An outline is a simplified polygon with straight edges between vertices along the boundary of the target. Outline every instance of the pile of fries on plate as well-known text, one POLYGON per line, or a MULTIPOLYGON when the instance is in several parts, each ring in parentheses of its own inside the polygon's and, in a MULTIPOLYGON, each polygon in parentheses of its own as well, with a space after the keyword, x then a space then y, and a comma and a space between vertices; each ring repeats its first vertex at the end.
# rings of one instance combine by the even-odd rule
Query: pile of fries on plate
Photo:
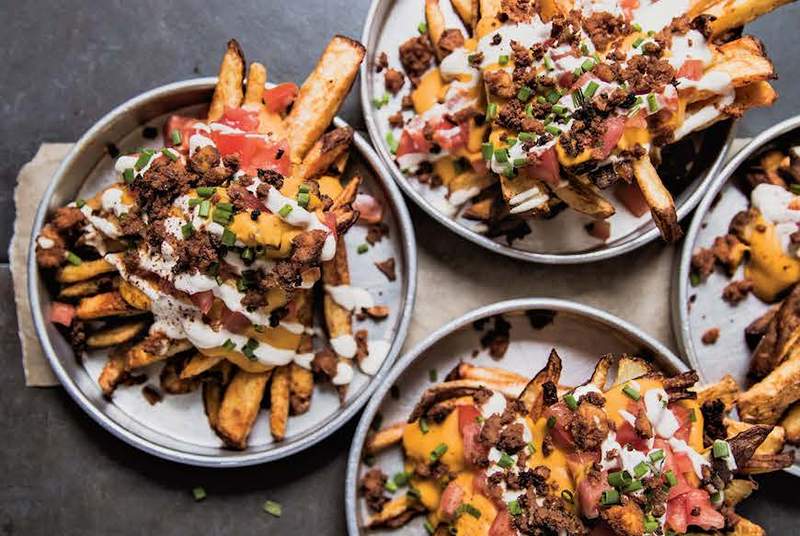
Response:
MULTIPOLYGON (((363 373, 374 375, 389 350, 389 341, 369 340, 366 330, 353 333, 353 314, 376 320, 387 318, 388 308, 375 302, 367 290, 351 284, 344 234, 359 220, 381 226, 382 208, 378 200, 359 192, 361 177, 343 178, 354 132, 348 127, 328 128, 355 79, 365 51, 360 43, 338 35, 330 41, 313 72, 300 88, 290 83, 267 87, 267 69, 257 62, 247 66, 238 43, 231 39, 222 59, 218 81, 205 119, 172 115, 163 127, 165 147, 141 149, 116 159, 116 182, 90 198, 75 201, 53 213, 37 239, 36 258, 54 297, 49 318, 66 333, 77 352, 108 348, 108 359, 97 383, 108 398, 120 385, 140 383, 148 378, 140 372, 149 365, 162 362, 159 391, 177 395, 201 388, 208 423, 227 446, 243 450, 265 398, 268 402, 271 434, 276 442, 285 439, 288 415, 308 412, 316 380, 334 385, 343 403, 358 366, 363 373), (323 333, 314 322, 315 300, 320 300, 326 344, 315 353, 312 338, 323 333)), ((143 392, 154 404, 162 393, 148 385, 143 392)), ((395 277, 393 262, 381 270, 391 279, 395 277)))
MULTIPOLYGON (((776 74, 758 39, 739 35, 741 26, 791 0, 450 0, 459 21, 446 18, 439 0, 425 0, 424 22, 418 25, 419 34, 399 45, 399 65, 389 65, 387 54, 380 54, 376 69, 384 74, 386 93, 375 101, 390 125, 386 140, 401 170, 432 186, 446 188, 453 211, 480 223, 490 236, 506 235, 510 239, 526 234, 524 219, 552 217, 566 207, 588 217, 587 232, 601 241, 611 236, 609 219, 618 209, 605 192, 613 191, 614 198, 637 218, 649 212, 665 240, 674 241, 681 236, 673 196, 656 171, 672 145, 724 119, 739 117, 750 108, 772 105, 777 96, 769 82, 776 74)), ((670 157, 686 161, 663 163, 685 174, 693 158, 680 152, 670 157)), ((668 184, 680 185, 680 177, 666 177, 668 184)))

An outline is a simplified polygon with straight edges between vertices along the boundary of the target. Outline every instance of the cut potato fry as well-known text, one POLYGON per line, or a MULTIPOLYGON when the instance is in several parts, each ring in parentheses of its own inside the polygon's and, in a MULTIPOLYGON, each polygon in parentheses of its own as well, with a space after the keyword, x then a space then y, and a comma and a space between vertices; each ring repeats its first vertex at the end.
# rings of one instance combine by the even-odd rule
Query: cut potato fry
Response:
POLYGON ((66 286, 61 289, 59 293, 59 299, 69 299, 80 298, 116 289, 120 286, 120 278, 116 276, 105 276, 100 278, 83 281, 66 286))
POLYGON ((735 28, 742 26, 771 11, 783 5, 791 2, 793 0, 719 0, 704 9, 702 13, 716 17, 711 23, 712 35, 717 36, 735 28))
POLYGON ((668 242, 675 242, 681 237, 683 233, 678 223, 677 215, 672 196, 663 184, 648 156, 633 161, 634 174, 638 185, 650 209, 654 222, 660 231, 663 238, 668 242))
POLYGON ((365 48, 359 42, 337 34, 330 42, 323 53, 317 65, 300 89, 291 111, 286 121, 292 158, 301 161, 316 141, 328 127, 345 98, 357 74, 365 53, 365 48))
POLYGON ((282 441, 285 437, 287 423, 289 411, 289 381, 290 379, 288 366, 282 366, 274 369, 270 386, 270 427, 271 433, 275 441, 282 441))
POLYGON ((616 360, 613 354, 605 354, 598 362, 595 367, 589 382, 590 383, 602 391, 604 390, 608 381, 609 373, 612 366, 616 360))
POLYGON ((258 414, 268 379, 271 373, 250 373, 239 369, 233 377, 226 390, 219 410, 216 429, 218 433, 228 446, 237 449, 242 449, 246 448, 248 438, 258 414))
POLYGON ((119 292, 124 301, 136 309, 143 310, 149 310, 151 306, 151 300, 146 294, 131 284, 124 280, 121 280, 119 287, 119 292))
POLYGON ((198 352, 189 359, 181 371, 180 376, 181 379, 188 379, 199 375, 211 369, 223 360, 223 357, 219 356, 208 356, 198 352))
POLYGON ((554 385, 558 385, 562 368, 561 360, 555 349, 552 349, 545 367, 535 375, 522 392, 519 397, 526 407, 531 418, 535 423, 544 411, 544 400, 543 393, 545 384, 550 383, 554 385))
POLYGON ((777 312, 768 325, 765 333, 753 353, 750 364, 749 375, 757 379, 763 378, 782 362, 786 359, 800 338, 800 286, 796 286, 788 296, 782 302, 777 312))
POLYGON ((619 385, 654 372, 653 367, 646 361, 638 357, 627 355, 622 355, 619 359, 617 369, 617 373, 615 381, 613 385, 619 385))
POLYGON ((728 412, 732 410, 739 395, 739 386, 730 374, 726 374, 719 382, 694 389, 697 394, 697 403, 701 406, 708 401, 719 399, 725 404, 725 408, 728 412))
POLYGON ((757 487, 754 481, 747 479, 734 479, 724 488, 724 497, 725 505, 732 508, 734 507, 743 500, 750 496, 757 487))
POLYGON ((794 445, 800 445, 800 403, 794 403, 789 409, 783 417, 779 424, 785 429, 786 435, 786 441, 794 445))
POLYGON ((210 428, 216 432, 217 424, 224 391, 224 387, 221 382, 215 381, 204 382, 202 386, 202 396, 204 409, 210 428))
POLYGON ((244 78, 245 66, 244 55, 239 44, 234 38, 227 42, 227 47, 220 65, 218 79, 209 109, 207 118, 209 122, 217 121, 223 116, 225 107, 237 108, 241 105, 243 98, 243 92, 242 87, 244 78))
POLYGON ((586 177, 580 176, 573 176, 564 186, 554 189, 553 193, 571 208, 576 211, 596 219, 605 219, 610 217, 615 214, 615 208, 586 177))
POLYGON ((245 90, 245 94, 243 100, 243 107, 253 108, 260 111, 263 106, 263 96, 267 79, 267 71, 264 65, 260 63, 254 62, 249 65, 247 76, 247 82, 245 90))
POLYGON ((324 134, 313 146, 303 160, 295 175, 301 180, 307 180, 312 179, 324 174, 343 156, 348 153, 353 137, 353 129, 349 127, 341 127, 330 131, 324 134))
POLYGON ((791 405, 800 399, 800 354, 795 354, 782 363, 765 378, 740 395, 738 402, 739 415, 746 422, 772 424, 777 422, 785 410, 791 405))
POLYGON ((470 33, 474 31, 479 11, 479 0, 451 0, 451 3, 455 11, 463 23, 470 33))
POLYGON ((126 362, 125 369, 131 370, 145 366, 155 362, 163 360, 171 356, 191 349, 193 345, 186 339, 174 340, 161 333, 156 332, 151 334, 127 350, 126 355, 126 362))
POLYGON ((123 324, 92 333, 87 339, 86 343, 88 348, 103 348, 118 345, 129 342, 142 332, 146 326, 146 322, 132 322, 134 323, 123 324))
POLYGON ((448 375, 448 379, 466 379, 490 382, 493 383, 518 383, 527 384, 528 380, 525 376, 501 368, 477 366, 464 362, 460 362, 458 366, 448 375))
POLYGON ((126 353, 124 347, 118 347, 111 350, 103 369, 98 379, 98 383, 105 397, 110 397, 118 385, 127 377, 126 360, 126 353))
POLYGON ((77 265, 68 264, 61 268, 56 276, 59 283, 75 283, 91 279, 99 275, 107 273, 116 272, 116 268, 112 265, 103 259, 89 261, 84 261, 77 265))
POLYGON ((398 423, 384 428, 368 436, 365 446, 365 452, 368 454, 376 454, 392 446, 399 444, 402 440, 405 427, 405 423, 398 423))
MULTIPOLYGON (((783 449, 785 441, 785 430, 779 426, 775 426, 763 442, 758 447, 754 453, 758 455, 766 455, 775 454, 779 452, 783 449)), ((737 421, 726 417, 723 422, 726 428, 728 436, 732 437, 740 433, 753 427, 753 424, 737 421)))
POLYGON ((438 59, 441 61, 442 57, 442 52, 438 45, 445 29, 445 20, 439 4, 439 0, 425 0, 425 16, 428 34, 432 45, 438 59))
POLYGON ((159 377, 161 389, 166 393, 174 395, 186 394, 195 390, 201 384, 197 377, 182 378, 180 372, 186 360, 181 358, 172 358, 165 364, 160 373, 159 377))
POLYGON ((476 25, 475 35, 478 40, 497 29, 501 24, 497 16, 500 12, 501 8, 501 0, 479 0, 479 19, 476 25))
POLYGON ((111 292, 103 293, 81 299, 76 308, 76 317, 82 320, 89 320, 113 316, 128 316, 137 314, 141 314, 142 311, 132 308, 122 297, 119 291, 113 291, 111 292))
POLYGON ((766 532, 762 527, 745 518, 739 517, 733 530, 725 533, 728 536, 766 536, 766 532))

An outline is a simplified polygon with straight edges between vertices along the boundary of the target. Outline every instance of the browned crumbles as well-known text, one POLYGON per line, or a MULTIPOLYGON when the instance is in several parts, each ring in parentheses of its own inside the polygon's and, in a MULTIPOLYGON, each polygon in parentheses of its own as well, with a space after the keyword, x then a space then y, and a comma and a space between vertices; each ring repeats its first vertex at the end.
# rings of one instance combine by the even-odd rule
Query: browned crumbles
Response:
POLYGON ((717 327, 712 327, 704 332, 701 338, 702 343, 706 345, 712 345, 716 343, 719 338, 720 333, 720 329, 717 327))
POLYGON ((444 30, 437 44, 438 49, 441 57, 445 57, 457 49, 464 45, 465 40, 461 30, 452 28, 444 30))
POLYGON ((390 68, 386 70, 384 77, 384 83, 386 90, 393 94, 397 94, 402 88, 405 82, 405 78, 401 71, 390 68))
POLYGON ((519 23, 530 22, 535 11, 535 4, 534 0, 502 0, 501 5, 500 13, 508 20, 515 23, 519 23))
POLYGON ((388 477, 379 468, 371 468, 361 479, 359 485, 359 490, 364 498, 369 509, 374 512, 380 511, 385 503, 389 501, 389 497, 385 493, 385 487, 388 477))
POLYGON ((382 72, 382 70, 388 68, 389 63, 388 62, 388 57, 386 52, 380 52, 377 57, 375 61, 375 72, 378 73, 382 72))
POLYGON ((386 260, 374 263, 377 268, 386 276, 389 281, 396 281, 396 276, 395 261, 394 257, 391 257, 386 260))
POLYGON ((420 77, 426 72, 434 58, 434 54, 429 39, 426 34, 408 39, 399 48, 400 61, 404 69, 415 87, 418 83, 420 77))
POLYGON ((747 278, 742 280, 734 281, 730 283, 723 289, 722 296, 723 300, 734 306, 746 298, 753 288, 753 282, 747 278))
POLYGON ((715 257, 710 248, 698 248, 693 254, 691 258, 691 266, 692 272, 700 276, 701 280, 707 278, 713 271, 715 263, 715 257))
POLYGON ((388 117, 388 121, 390 126, 394 128, 399 128, 403 127, 404 121, 403 116, 401 110, 388 117))
POLYGON ((487 71, 484 75, 483 79, 486 85, 488 92, 492 95, 504 98, 512 98, 516 93, 512 79, 510 74, 504 70, 500 69, 501 70, 487 71))
POLYGON ((365 240, 371 245, 374 245, 382 240, 386 236, 388 236, 389 232, 389 226, 385 223, 381 222, 369 226, 365 240))
POLYGON ((596 49, 602 51, 606 50, 609 45, 621 37, 629 34, 631 30, 629 24, 620 16, 614 16, 606 12, 592 13, 592 15, 582 20, 583 28, 589 36, 596 49))
POLYGON ((317 375, 329 380, 335 376, 337 371, 337 358, 334 352, 329 348, 325 348, 315 353, 312 363, 312 370, 316 376, 317 375))

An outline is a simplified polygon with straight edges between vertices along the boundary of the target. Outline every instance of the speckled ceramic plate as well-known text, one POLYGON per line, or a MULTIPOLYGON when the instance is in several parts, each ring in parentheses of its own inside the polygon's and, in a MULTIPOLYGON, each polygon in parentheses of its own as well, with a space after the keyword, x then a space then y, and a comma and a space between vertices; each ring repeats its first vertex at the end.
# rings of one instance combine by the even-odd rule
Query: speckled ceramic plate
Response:
MULTIPOLYGON (((401 195, 377 156, 364 138, 356 133, 347 175, 358 173, 364 178, 363 190, 378 198, 384 204, 390 234, 364 254, 356 254, 357 246, 364 243, 367 227, 355 226, 346 235, 353 281, 370 292, 377 303, 388 305, 391 312, 387 319, 378 323, 366 321, 371 337, 391 342, 387 358, 375 376, 369 377, 357 372, 344 404, 340 405, 335 391, 328 386, 316 386, 310 410, 306 414, 289 418, 285 442, 273 443, 269 432, 266 413, 261 413, 251 434, 248 450, 240 451, 226 450, 208 425, 199 391, 184 395, 170 395, 152 407, 141 394, 141 387, 119 387, 111 401, 104 399, 96 380, 105 362, 105 352, 94 352, 79 363, 67 342, 47 319, 51 299, 42 282, 35 260, 35 243, 29 249, 29 289, 35 325, 46 356, 62 384, 79 405, 97 422, 116 436, 149 453, 183 463, 217 467, 255 464, 284 457, 308 447, 326 437, 345 423, 365 404, 371 393, 390 368, 404 341, 413 305, 416 274, 416 248, 411 221, 401 195), (375 267, 373 262, 395 257, 398 278, 392 283, 375 267)), ((162 146, 162 141, 143 138, 143 126, 161 127, 169 114, 198 115, 210 100, 216 79, 205 78, 170 84, 137 96, 106 115, 79 140, 57 172, 41 203, 34 222, 33 237, 37 236, 49 212, 79 196, 87 197, 114 181, 113 162, 105 149, 111 142, 124 151, 143 146, 162 146)), ((158 377, 160 364, 145 369, 151 382, 158 377)), ((334 125, 343 127, 345 122, 337 118, 334 125)))

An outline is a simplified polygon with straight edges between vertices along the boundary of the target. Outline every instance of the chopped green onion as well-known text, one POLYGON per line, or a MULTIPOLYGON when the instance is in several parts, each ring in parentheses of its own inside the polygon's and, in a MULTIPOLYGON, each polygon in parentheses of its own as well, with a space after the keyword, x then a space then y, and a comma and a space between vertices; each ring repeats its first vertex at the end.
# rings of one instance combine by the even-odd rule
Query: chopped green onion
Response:
POLYGON ((496 464, 502 468, 507 469, 513 466, 515 462, 513 458, 505 452, 502 452, 500 458, 496 464))
POLYGON ((581 67, 577 67, 573 72, 573 77, 574 75, 577 79, 578 78, 583 74, 583 71, 581 67))
POLYGON ((171 139, 173 145, 180 145, 182 141, 181 132, 177 129, 172 131, 170 135, 171 139))
POLYGON ((654 532, 660 527, 660 523, 650 515, 646 515, 644 522, 644 533, 650 533, 654 532))
POLYGON ((627 384, 622 388, 623 393, 633 400, 638 401, 641 396, 638 390, 637 390, 632 386, 627 384))
POLYGON ((494 153, 494 147, 491 142, 487 142, 482 144, 481 148, 483 159, 486 161, 490 161, 494 153))
POLYGON ((579 89, 571 94, 573 104, 575 108, 579 108, 582 106, 583 102, 583 95, 579 89))
POLYGON ((789 189, 792 193, 796 195, 800 195, 800 184, 794 183, 789 185, 789 189))
POLYGON ((82 260, 79 256, 74 253, 70 251, 67 251, 66 256, 66 260, 71 264, 75 266, 77 266, 82 264, 82 260))
POLYGON ((503 149, 496 149, 494 153, 495 160, 499 163, 507 163, 508 161, 508 153, 506 149, 502 148, 503 149))
POLYGON ((132 183, 134 179, 134 172, 133 168, 128 168, 123 171, 123 177, 124 181, 128 184, 132 183))
POLYGON ((297 201, 298 205, 304 208, 306 208, 308 205, 310 201, 310 194, 308 193, 298 193, 297 196, 297 201))
POLYGON ((419 500, 421 497, 421 493, 418 489, 411 487, 413 488, 409 488, 406 494, 407 498, 409 498, 413 500, 419 500))
POLYGON ((448 447, 445 443, 441 443, 435 447, 430 453, 430 461, 433 462, 437 461, 448 451, 448 447))
MULTIPOLYGON (((525 108, 525 113, 527 117, 533 117, 533 107, 532 103, 528 103, 525 108)), ((540 97, 544 100, 544 98, 538 95, 537 100, 537 102, 540 97)))
POLYGON ((399 142, 391 131, 386 134, 386 141, 390 151, 392 154, 396 154, 397 150, 399 146, 399 142))
POLYGON ((226 341, 222 345, 224 349, 229 350, 234 350, 235 348, 235 343, 230 339, 226 339, 226 341))
POLYGON ((556 423, 556 417, 551 415, 552 416, 548 417, 546 425, 547 425, 547 428, 551 429, 555 427, 556 423))
POLYGON ((513 166, 514 165, 509 165, 502 170, 502 175, 508 178, 513 178, 516 174, 515 170, 513 166))
POLYGON ((301 184, 298 188, 298 192, 301 193, 307 193, 310 191, 308 186, 305 184, 301 184))
POLYGON ((642 30, 642 28, 640 24, 638 23, 633 23, 631 26, 634 31, 641 32, 642 30))
POLYGON ((730 453, 729 446, 727 442, 723 440, 715 440, 713 444, 713 454, 715 458, 720 458, 724 459, 728 457, 730 453))
POLYGON ((384 486, 386 490, 392 493, 397 492, 398 488, 397 484, 395 483, 393 479, 388 479, 384 486))
POLYGON ((693 409, 692 407, 689 412, 689 418, 690 422, 696 422, 697 420, 697 418, 694 407, 693 409))
POLYGON ((659 107, 659 106, 656 95, 652 93, 650 93, 647 97, 648 109, 649 107, 650 112, 654 112, 658 111, 659 107))
POLYGON ((282 508, 281 504, 271 500, 267 500, 263 505, 263 510, 267 513, 275 517, 281 517, 282 513, 282 508))
POLYGON ((205 198, 211 197, 216 191, 216 187, 203 186, 199 186, 196 190, 199 196, 205 198))
POLYGON ((633 42, 632 47, 634 48, 638 48, 645 40, 643 37, 639 37, 633 42))
POLYGON ((134 165, 134 170, 139 171, 146 167, 153 155, 152 151, 146 151, 139 155, 138 159, 134 165))
POLYGON ((529 454, 533 455, 536 451, 536 449, 535 445, 531 442, 530 441, 527 445, 527 447, 529 454))
POLYGON ((583 92, 584 98, 591 99, 599 87, 599 85, 595 80, 591 80, 583 92))
POLYGON ((179 158, 179 156, 175 155, 172 150, 168 149, 169 148, 165 148, 161 150, 162 154, 167 157, 171 160, 176 162, 179 158))
POLYGON ((646 474, 649 470, 647 463, 643 461, 643 462, 638 463, 634 468, 634 475, 636 478, 640 478, 646 474))
POLYGON ((509 56, 507 55, 500 55, 498 59, 498 63, 501 65, 506 65, 509 61, 509 56))
POLYGON ((357 248, 357 253, 359 254, 363 254, 367 252, 369 248, 370 247, 366 244, 360 244, 357 248))
POLYGON ((78 198, 75 202, 77 208, 81 209, 84 205, 85 207, 85 200, 78 198))
POLYGON ((373 104, 377 109, 381 109, 381 108, 389 103, 390 98, 387 92, 381 98, 377 98, 373 99, 373 104))
POLYGON ((555 67, 554 63, 549 54, 546 54, 544 58, 544 64, 546 68, 548 71, 552 71, 555 67))
POLYGON ((558 115, 563 115, 567 113, 568 113, 568 109, 565 107, 557 104, 552 106, 552 111, 558 115))
POLYGON ((574 495, 572 491, 564 489, 566 490, 562 490, 561 494, 561 498, 566 502, 572 504, 574 501, 574 495))
POLYGON ((191 222, 189 222, 181 226, 181 233, 183 237, 184 238, 188 238, 192 235, 194 230, 193 226, 191 222))
POLYGON ((231 246, 235 245, 236 240, 236 236, 233 232, 228 229, 224 229, 221 239, 222 243, 226 246, 231 246))
POLYGON ((246 247, 241 253, 241 258, 246 261, 250 261, 254 259, 255 255, 255 251, 254 248, 248 247, 246 247))
POLYGON ((536 135, 532 133, 526 132, 520 132, 518 135, 518 139, 523 142, 534 142, 536 139, 536 135))
POLYGON ((486 120, 489 121, 493 120, 497 115, 497 104, 492 102, 487 105, 486 116, 486 120))
POLYGON ((724 496, 722 491, 718 491, 712 494, 711 493, 710 499, 713 505, 714 504, 719 504, 723 502, 724 496))
POLYGON ((527 102, 529 99, 531 95, 532 91, 529 87, 525 86, 524 86, 522 87, 521 87, 517 94, 517 99, 523 102, 527 102))
POLYGON ((593 59, 586 59, 581 65, 581 69, 585 72, 591 71, 595 66, 595 63, 593 59))
POLYGON ((559 128, 554 125, 548 125, 544 127, 546 131, 554 136, 559 136, 562 132, 559 128))
POLYGON ((290 204, 285 204, 279 211, 279 215, 284 218, 286 217, 292 212, 293 208, 290 204))
POLYGON ((420 22, 417 27, 419 33, 421 34, 425 34, 427 31, 427 24, 424 22, 420 22))
POLYGON ((199 204, 198 214, 200 217, 205 218, 209 216, 210 212, 210 208, 211 206, 210 201, 206 200, 204 200, 199 204))
POLYGON ((664 456, 664 451, 659 449, 654 451, 650 453, 649 457, 652 462, 655 463, 664 459, 665 455, 664 456))
POLYGON ((200 198, 190 198, 188 201, 188 206, 190 207, 194 207, 200 204, 203 200, 200 198))
POLYGON ((250 338, 247 342, 242 348, 242 353, 251 360, 255 360, 256 358, 254 351, 259 346, 259 342, 257 340, 250 338))
POLYGON ((633 492, 639 490, 643 488, 643 483, 639 480, 633 480, 627 484, 623 489, 623 491, 628 492, 633 492))
POLYGON ((695 272, 691 272, 690 275, 690 283, 692 287, 697 287, 701 282, 701 278, 699 274, 695 272))
POLYGON ((230 221, 232 217, 231 212, 221 209, 217 207, 214 210, 212 218, 213 221, 222 225, 227 225, 230 221))
POLYGON ((236 286, 237 290, 241 293, 245 293, 246 292, 248 288, 248 284, 245 278, 238 278, 236 282, 236 286))
POLYGON ((523 157, 521 158, 517 158, 513 160, 512 165, 516 168, 523 167, 527 165, 528 163, 528 159, 523 157))
POLYGON ((436 382, 438 378, 438 373, 436 369, 430 369, 429 372, 429 380, 432 382, 436 382))
POLYGON ((507 503, 509 513, 514 516, 518 516, 522 513, 522 509, 520 505, 519 504, 518 500, 515 499, 507 503))
POLYGON ((423 526, 428 534, 432 535, 434 534, 436 529, 433 526, 428 520, 423 521, 423 526))
POLYGON ((608 474, 607 479, 608 483, 612 486, 616 488, 620 488, 624 486, 632 480, 631 474, 626 471, 616 471, 608 474))
POLYGON ((602 505, 607 506, 618 504, 620 499, 619 492, 615 489, 607 489, 602 492, 601 496, 600 501, 602 505))
POLYGON ((673 471, 669 470, 664 473, 664 477, 669 487, 674 487, 677 483, 677 478, 673 471))
POLYGON ((517 138, 515 137, 508 137, 506 140, 507 147, 509 147, 509 148, 513 146, 517 143, 517 138))
POLYGON ((229 212, 233 212, 234 208, 234 207, 231 203, 225 202, 219 202, 216 204, 216 208, 229 212))
POLYGON ((419 426, 420 429, 423 434, 427 434, 429 431, 429 427, 427 421, 428 420, 423 417, 421 418, 420 418, 418 422, 419 426))
POLYGON ((195 501, 200 501, 204 500, 207 496, 207 494, 205 490, 202 486, 197 486, 192 489, 192 493, 195 501))
POLYGON ((557 102, 561 99, 562 95, 559 91, 555 90, 550 90, 545 97, 548 103, 553 104, 557 103, 557 102))
POLYGON ((586 43, 584 42, 582 42, 580 46, 580 49, 583 55, 589 55, 590 53, 590 51, 586 43))
POLYGON ((468 503, 464 503, 457 508, 457 516, 465 512, 477 519, 481 518, 481 513, 479 509, 468 503))
POLYGON ((404 486, 408 483, 412 473, 406 472, 399 472, 394 475, 393 479, 395 483, 399 486, 404 486))
POLYGON ((574 411, 578 408, 578 404, 577 400, 574 395, 570 394, 568 394, 564 396, 564 401, 568 408, 574 411))

